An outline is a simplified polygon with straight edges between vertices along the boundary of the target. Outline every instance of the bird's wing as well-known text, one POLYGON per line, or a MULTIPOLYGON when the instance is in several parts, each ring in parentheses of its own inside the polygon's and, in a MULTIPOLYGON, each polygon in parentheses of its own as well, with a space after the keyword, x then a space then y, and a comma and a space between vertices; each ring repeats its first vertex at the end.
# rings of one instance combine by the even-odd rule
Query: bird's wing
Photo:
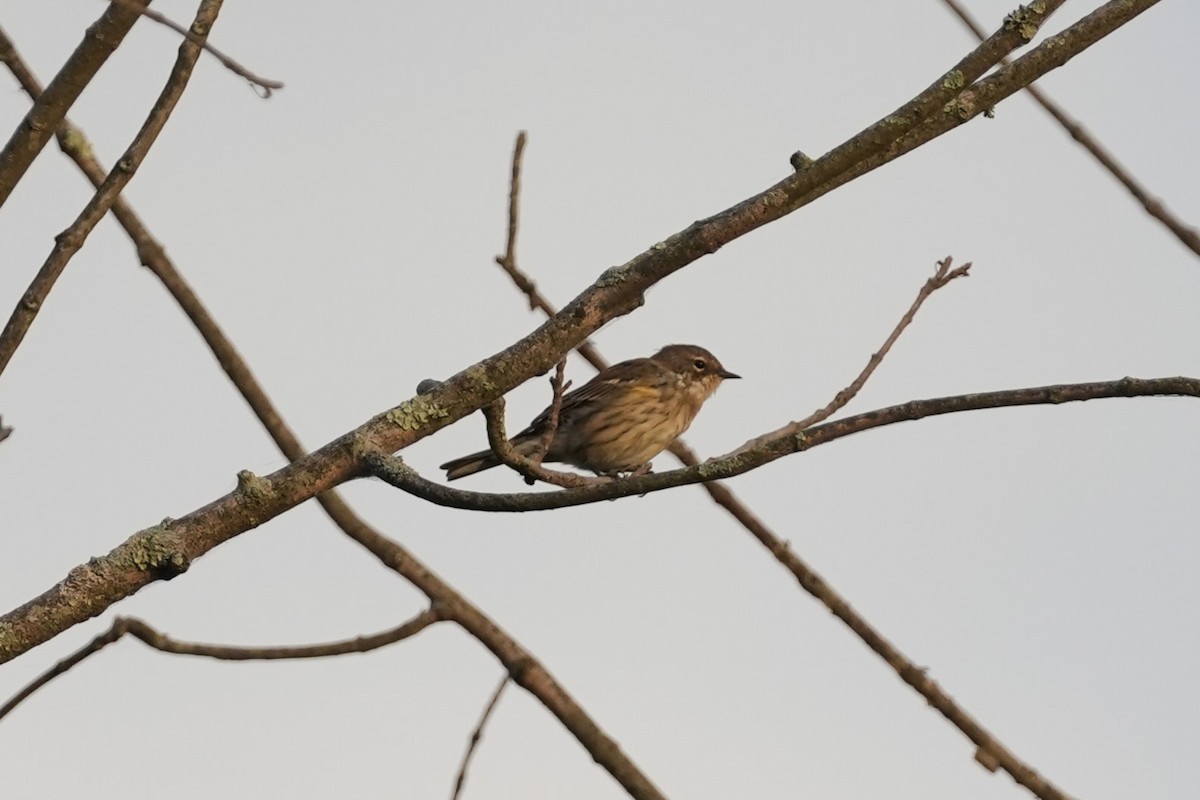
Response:
MULTIPOLYGON (((580 408, 612 397, 634 382, 656 385, 667 378, 664 367, 647 358, 637 358, 615 364, 604 370, 582 386, 565 394, 562 399, 560 418, 580 408)), ((518 437, 540 433, 549 422, 551 407, 546 407, 518 437)))

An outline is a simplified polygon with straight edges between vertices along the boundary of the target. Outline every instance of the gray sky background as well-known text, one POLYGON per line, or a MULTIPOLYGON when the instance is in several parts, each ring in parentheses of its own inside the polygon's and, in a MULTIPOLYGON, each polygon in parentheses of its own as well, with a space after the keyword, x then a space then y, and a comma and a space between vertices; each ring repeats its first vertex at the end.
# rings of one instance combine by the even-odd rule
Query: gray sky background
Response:
MULTIPOLYGON (((517 130, 528 129, 519 261, 562 304, 611 266, 783 177, 795 149, 817 157, 919 92, 975 44, 939 2, 290 4, 229 1, 210 41, 286 88, 265 102, 209 57, 126 195, 225 328, 310 449, 409 397, 419 379, 448 376, 541 324, 491 259, 503 249, 510 150, 517 130)), ((1200 738, 1200 657, 1196 463, 1200 426, 1195 399, 1138 399, 964 414, 887 428, 776 462, 730 484, 796 551, 1011 749, 1069 792, 1086 798, 1193 797, 1200 738)), ((638 312, 609 325, 594 339, 611 360, 646 355, 667 342, 699 342, 744 376, 712 399, 686 438, 708 457, 825 404, 879 346, 941 256, 975 262, 971 277, 936 294, 848 413, 918 398, 1059 382, 1200 374, 1200 265, 1026 98, 1021 98, 663 281, 638 312)), ((546 514, 497 516, 433 508, 376 482, 356 482, 345 494, 371 522, 406 545, 528 647, 670 797, 1021 798, 1025 790, 975 764, 972 745, 906 686, 696 487, 546 514)), ((306 663, 230 664, 170 657, 122 642, 46 688, 0 725, 0 766, 6 798, 448 797, 465 742, 502 670, 487 651, 444 624, 382 652, 306 663)), ((13 609, 140 528, 187 513, 232 489, 238 469, 267 473, 283 462, 181 313, 107 219, 67 269, 0 383, 0 415, 17 430, 0 448, 5 531, 0 558, 0 607, 13 609)), ((423 597, 350 542, 310 503, 211 552, 177 580, 151 588, 0 669, 4 698, 107 626, 113 613, 136 615, 181 639, 250 644, 318 642, 389 628, 423 608, 423 597)), ((1185 221, 1200 222, 1195 53, 1200 5, 1165 1, 1041 82, 1185 221)), ((617 798, 625 795, 541 705, 518 689, 503 698, 482 743, 465 791, 471 798, 617 798)), ((0 305, 5 315, 92 190, 53 146, 43 153, 0 214, 0 305)), ((179 37, 143 20, 70 112, 108 166, 129 143, 170 70, 179 37)), ((98 2, 4 3, 0 22, 46 82, 103 10, 98 2)), ((484 445, 478 414, 406 451, 407 461, 430 476, 441 461, 484 445)), ((510 395, 510 424, 521 425, 550 399, 541 378, 510 395)), ((11 131, 28 103, 7 76, 0 92, 0 125, 11 131)), ((469 488, 521 491, 520 479, 497 469, 469 488)), ((969 6, 993 29, 1013 3, 977 0, 969 6)), ((1096 7, 1071 1, 1052 20, 1055 31, 1096 7)), ((170 0, 154 7, 186 23, 195 6, 170 0)), ((577 386, 590 372, 577 358, 568 369, 577 386)))

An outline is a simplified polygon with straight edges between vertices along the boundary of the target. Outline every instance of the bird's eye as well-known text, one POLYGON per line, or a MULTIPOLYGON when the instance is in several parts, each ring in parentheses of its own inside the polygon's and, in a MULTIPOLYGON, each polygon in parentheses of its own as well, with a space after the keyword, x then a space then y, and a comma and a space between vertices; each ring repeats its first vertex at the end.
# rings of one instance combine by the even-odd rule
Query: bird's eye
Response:
POLYGON ((706 361, 702 358, 698 358, 693 361, 693 365, 697 371, 703 371, 707 366, 706 361))

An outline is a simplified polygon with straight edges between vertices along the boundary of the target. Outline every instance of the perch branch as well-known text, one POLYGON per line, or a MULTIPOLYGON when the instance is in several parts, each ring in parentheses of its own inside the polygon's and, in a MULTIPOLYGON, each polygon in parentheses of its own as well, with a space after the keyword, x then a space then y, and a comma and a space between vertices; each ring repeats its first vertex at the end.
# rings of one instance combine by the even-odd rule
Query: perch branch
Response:
POLYGON ((389 484, 435 504, 467 510, 495 512, 523 512, 555 509, 650 493, 680 486, 726 479, 748 472, 790 454, 802 452, 856 433, 896 423, 967 411, 1031 405, 1058 404, 1105 398, 1152 396, 1179 396, 1200 397, 1200 379, 1185 377, 1138 379, 1128 377, 1113 381, 1055 385, 960 395, 913 401, 836 420, 801 431, 791 432, 791 423, 770 436, 758 438, 731 453, 694 466, 556 492, 498 494, 455 489, 425 479, 399 459, 362 440, 357 450, 365 468, 389 484))

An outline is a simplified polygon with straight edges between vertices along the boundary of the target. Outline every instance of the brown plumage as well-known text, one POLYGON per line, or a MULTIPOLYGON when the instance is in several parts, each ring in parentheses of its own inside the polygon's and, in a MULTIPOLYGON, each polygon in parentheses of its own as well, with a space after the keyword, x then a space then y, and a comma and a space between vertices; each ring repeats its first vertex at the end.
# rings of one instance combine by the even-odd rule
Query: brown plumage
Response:
MULTIPOLYGON (((741 377, 725 369, 710 352, 696 345, 669 345, 651 357, 628 360, 608 367, 580 388, 563 395, 559 423, 543 461, 564 463, 604 475, 616 475, 644 467, 686 430, 702 406, 723 380, 741 377)), ((439 467, 447 471, 447 480, 454 480, 501 464, 490 449, 448 461, 439 467)), ((511 440, 517 452, 529 458, 537 452, 549 422, 549 407, 511 440)))

